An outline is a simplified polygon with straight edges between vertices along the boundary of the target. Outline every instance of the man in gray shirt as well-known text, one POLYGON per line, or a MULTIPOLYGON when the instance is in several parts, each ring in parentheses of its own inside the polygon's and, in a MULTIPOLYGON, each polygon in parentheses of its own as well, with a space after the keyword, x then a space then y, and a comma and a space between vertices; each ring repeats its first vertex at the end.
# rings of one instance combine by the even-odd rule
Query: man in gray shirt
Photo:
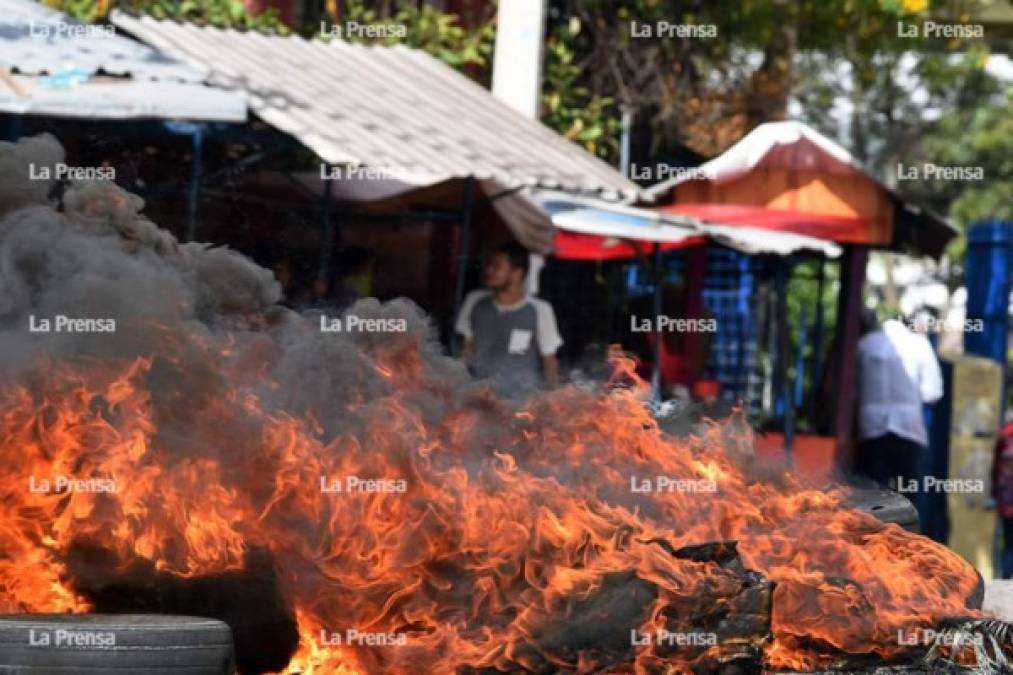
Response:
POLYGON ((521 398, 537 390, 542 383, 550 388, 558 384, 558 361, 555 355, 562 342, 551 305, 528 294, 524 287, 529 265, 529 253, 517 243, 500 246, 490 257, 484 271, 485 289, 474 291, 465 299, 456 323, 456 331, 465 337, 464 359, 477 378, 490 379, 499 394, 514 398, 521 398))

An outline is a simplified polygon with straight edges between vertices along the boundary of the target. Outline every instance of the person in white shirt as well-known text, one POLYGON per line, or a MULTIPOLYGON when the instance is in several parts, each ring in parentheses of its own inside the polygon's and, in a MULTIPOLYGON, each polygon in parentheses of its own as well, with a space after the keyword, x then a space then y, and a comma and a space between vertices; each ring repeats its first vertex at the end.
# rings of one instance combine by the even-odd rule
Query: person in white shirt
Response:
POLYGON ((465 339, 464 358, 473 374, 480 378, 489 380, 500 394, 513 398, 523 398, 543 387, 553 388, 558 384, 559 368, 556 353, 562 343, 551 304, 527 294, 525 283, 529 265, 529 253, 517 243, 502 245, 490 256, 484 271, 485 289, 472 292, 465 299, 454 327, 465 339))
POLYGON ((936 402, 943 394, 942 372, 931 345, 924 336, 914 332, 899 320, 888 320, 879 328, 872 310, 865 310, 862 317, 864 336, 858 341, 859 393, 858 427, 859 442, 855 469, 884 485, 899 480, 921 480, 924 455, 928 442, 923 413, 923 404, 936 402))

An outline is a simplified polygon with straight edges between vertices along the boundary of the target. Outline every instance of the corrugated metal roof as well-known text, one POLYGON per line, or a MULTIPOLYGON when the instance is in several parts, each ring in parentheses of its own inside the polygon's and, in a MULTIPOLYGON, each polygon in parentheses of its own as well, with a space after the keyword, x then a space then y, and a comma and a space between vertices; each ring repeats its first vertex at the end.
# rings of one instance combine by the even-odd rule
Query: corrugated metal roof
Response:
POLYGON ((211 71, 209 83, 247 91, 252 109, 264 120, 298 139, 328 163, 373 166, 389 172, 431 176, 431 182, 465 176, 497 180, 507 186, 528 185, 595 194, 612 199, 637 197, 641 190, 611 167, 538 122, 524 117, 493 97, 488 91, 424 52, 403 46, 370 46, 340 41, 311 41, 297 36, 281 37, 130 16, 119 12, 113 14, 113 23, 167 54, 206 65, 211 71))
POLYGON ((787 232, 737 225, 725 225, 705 223, 699 226, 703 234, 715 242, 748 254, 771 254, 786 256, 802 250, 818 253, 828 258, 840 257, 841 247, 833 242, 809 236, 787 232))
POLYGON ((92 79, 83 84, 67 88, 48 87, 44 77, 7 76, 6 83, 0 78, 0 112, 86 119, 176 119, 229 122, 243 122, 247 116, 246 100, 242 95, 199 85, 174 82, 134 81, 129 79, 109 78, 92 79))
POLYGON ((115 34, 113 26, 84 25, 57 11, 28 0, 0 0, 0 112, 89 119, 163 118, 209 121, 242 122, 248 117, 245 94, 208 87, 202 84, 207 74, 205 69, 176 60, 129 38, 115 34))
POLYGON ((0 64, 11 71, 27 75, 50 75, 73 68, 91 76, 101 72, 111 75, 132 77, 139 80, 171 80, 185 82, 202 82, 207 74, 204 69, 172 59, 139 42, 117 35, 113 26, 85 25, 58 11, 28 0, 0 0, 0 64))

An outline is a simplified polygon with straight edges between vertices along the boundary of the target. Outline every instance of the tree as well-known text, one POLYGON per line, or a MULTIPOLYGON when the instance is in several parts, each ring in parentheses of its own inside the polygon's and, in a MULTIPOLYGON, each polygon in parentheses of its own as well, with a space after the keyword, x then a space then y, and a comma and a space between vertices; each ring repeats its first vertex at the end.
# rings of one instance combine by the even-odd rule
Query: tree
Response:
POLYGON ((86 22, 96 22, 105 20, 113 9, 117 8, 134 13, 145 13, 160 19, 169 18, 221 26, 231 26, 239 28, 268 29, 287 32, 288 28, 279 18, 277 12, 272 10, 257 14, 250 13, 241 0, 202 0, 198 2, 191 0, 43 0, 43 4, 56 8, 86 22))
MULTIPOLYGON (((943 167, 980 168, 982 177, 968 180, 933 180, 920 183, 922 197, 947 214, 955 223, 964 228, 976 221, 993 218, 1013 222, 1013 120, 1009 112, 1013 103, 1013 87, 1007 86, 989 97, 984 105, 958 106, 945 113, 926 136, 920 154, 907 161, 912 162, 922 161, 943 167)), ((953 258, 962 260, 964 241, 961 237, 949 251, 953 258)))
MULTIPOLYGON (((476 28, 465 28, 460 25, 457 17, 424 4, 409 2, 386 2, 378 9, 366 0, 347 0, 341 4, 333 3, 328 15, 333 21, 344 20, 362 23, 389 22, 406 26, 406 39, 393 36, 381 37, 349 36, 355 41, 385 44, 402 43, 425 50, 453 67, 464 70, 480 82, 488 84, 490 74, 494 34, 492 11, 476 28)), ((319 22, 307 21, 300 25, 287 25, 274 8, 258 13, 250 12, 241 0, 78 0, 43 0, 47 5, 61 10, 85 22, 104 22, 113 9, 148 14, 160 19, 168 18, 223 27, 269 31, 284 34, 293 32, 314 38, 319 33, 319 22)))
MULTIPOLYGON (((855 113, 845 126, 852 132, 841 140, 859 157, 880 165, 879 153, 897 155, 897 148, 883 146, 890 139, 901 146, 919 137, 923 128, 905 123, 923 116, 925 106, 905 94, 904 87, 918 85, 897 76, 901 69, 929 77, 935 68, 922 69, 922 61, 943 59, 968 47, 968 41, 912 39, 898 35, 897 21, 917 21, 931 15, 937 20, 969 20, 942 0, 930 8, 927 0, 661 0, 554 0, 550 6, 546 76, 547 118, 560 132, 575 128, 601 130, 594 148, 604 158, 615 161, 618 145, 618 123, 623 108, 632 110, 639 123, 638 136, 648 136, 645 161, 669 155, 682 145, 708 157, 718 154, 759 123, 786 118, 792 105, 792 117, 801 114, 836 137, 841 122, 824 114, 836 98, 850 97, 855 113), (711 28, 712 37, 657 34, 659 25, 711 28), (644 26, 655 29, 653 35, 638 34, 644 26)), ((969 11, 983 2, 961 2, 961 11, 969 11)))
POLYGON ((491 60, 495 35, 492 10, 475 28, 466 28, 461 25, 457 16, 437 9, 429 5, 408 2, 394 3, 385 3, 386 10, 373 9, 363 0, 351 0, 347 3, 346 18, 363 24, 387 22, 406 26, 406 38, 391 36, 384 38, 356 38, 364 41, 385 44, 404 44, 424 50, 453 67, 465 71, 479 82, 488 85, 491 78, 491 60))

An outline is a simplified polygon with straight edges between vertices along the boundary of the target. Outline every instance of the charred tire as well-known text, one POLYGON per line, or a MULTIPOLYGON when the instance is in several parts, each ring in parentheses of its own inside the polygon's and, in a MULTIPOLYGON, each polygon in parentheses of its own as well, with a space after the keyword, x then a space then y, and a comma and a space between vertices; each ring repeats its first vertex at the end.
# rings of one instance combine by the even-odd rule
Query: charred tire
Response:
POLYGON ((195 617, 152 615, 0 615, 0 675, 221 675, 234 675, 235 663, 231 632, 227 624, 216 620, 195 617))

